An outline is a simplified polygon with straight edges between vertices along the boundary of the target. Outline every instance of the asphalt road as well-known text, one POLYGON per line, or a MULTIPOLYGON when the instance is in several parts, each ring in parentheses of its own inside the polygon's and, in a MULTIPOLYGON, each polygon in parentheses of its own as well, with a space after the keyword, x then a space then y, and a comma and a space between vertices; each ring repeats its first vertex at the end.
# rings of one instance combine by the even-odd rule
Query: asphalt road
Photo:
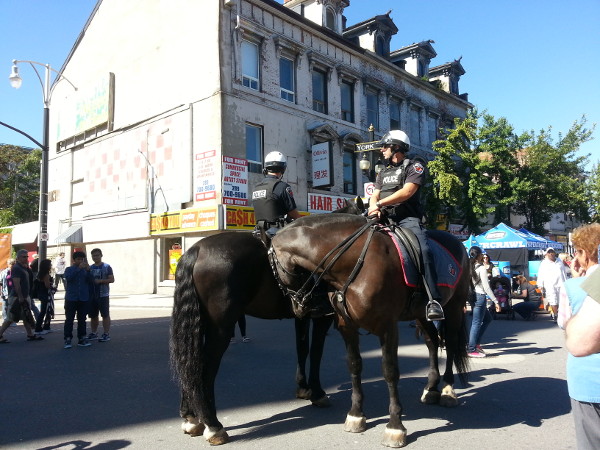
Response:
MULTIPOLYGON (((169 309, 159 301, 113 304, 112 341, 64 350, 61 329, 63 316, 59 314, 54 323, 55 332, 41 342, 26 342, 23 326, 9 328, 6 335, 13 343, 0 346, 0 449, 196 449, 210 447, 202 437, 191 438, 180 431, 178 390, 172 379, 168 361, 169 309)), ((427 355, 424 344, 414 338, 414 330, 406 323, 400 323, 401 344, 399 348, 401 398, 404 408, 404 424, 408 430, 408 449, 458 448, 463 449, 563 449, 576 448, 565 377, 565 352, 562 333, 546 315, 533 322, 496 320, 488 328, 484 345, 491 357, 473 360, 469 386, 457 386, 461 405, 452 409, 420 404, 419 398, 426 381, 427 355)), ((248 332, 251 342, 231 345, 223 360, 216 388, 219 416, 232 440, 225 448, 256 449, 379 449, 388 410, 387 388, 381 377, 379 344, 374 336, 367 335, 360 338, 364 361, 363 381, 368 430, 360 434, 345 433, 342 427, 350 402, 350 386, 342 340, 333 329, 326 344, 322 373, 322 382, 332 401, 332 408, 318 409, 294 397, 295 362, 292 321, 266 321, 248 317, 248 332)))

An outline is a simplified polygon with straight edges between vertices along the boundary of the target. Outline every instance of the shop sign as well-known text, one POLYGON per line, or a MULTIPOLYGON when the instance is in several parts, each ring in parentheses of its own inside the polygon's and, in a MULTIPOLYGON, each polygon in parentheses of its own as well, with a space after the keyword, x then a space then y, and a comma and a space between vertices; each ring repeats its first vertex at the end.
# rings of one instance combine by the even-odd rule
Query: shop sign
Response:
POLYGON ((222 200, 223 204, 229 205, 248 206, 248 163, 246 159, 223 156, 223 185, 222 200))
POLYGON ((308 211, 311 213, 328 213, 341 208, 345 206, 345 201, 348 198, 337 196, 325 195, 321 194, 309 193, 308 196, 308 211))
POLYGON ((319 143, 312 146, 312 183, 313 187, 318 187, 331 186, 332 182, 332 163, 330 146, 330 142, 322 142, 324 143, 319 143))
POLYGON ((152 214, 150 218, 150 235, 171 234, 193 232, 219 230, 219 221, 218 206, 213 207, 190 209, 175 211, 158 214, 152 214))
POLYGON ((226 229, 231 230, 252 230, 255 226, 254 209, 251 207, 244 207, 229 205, 225 205, 225 217, 226 229))
POLYGON ((210 151, 200 152, 195 155, 194 168, 194 201, 197 202, 216 199, 217 189, 217 169, 216 150, 210 150, 210 151))

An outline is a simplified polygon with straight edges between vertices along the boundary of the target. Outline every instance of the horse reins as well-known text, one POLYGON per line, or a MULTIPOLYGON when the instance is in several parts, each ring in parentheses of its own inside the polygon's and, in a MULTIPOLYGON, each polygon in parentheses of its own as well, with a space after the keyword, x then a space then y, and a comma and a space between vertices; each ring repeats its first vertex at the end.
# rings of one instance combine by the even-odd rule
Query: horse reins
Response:
POLYGON ((272 246, 268 251, 270 263, 276 279, 280 287, 286 295, 289 295, 292 300, 300 306, 303 307, 325 275, 339 259, 367 229, 371 229, 363 247, 361 254, 354 268, 341 291, 342 295, 345 293, 349 285, 357 275, 364 261, 364 258, 376 228, 372 226, 375 221, 371 220, 366 223, 338 244, 325 255, 300 288, 296 292, 283 284, 278 273, 277 266, 281 268, 286 274, 295 277, 299 275, 288 272, 279 262, 272 246), (314 277, 321 268, 322 270, 314 280, 314 277), (312 287, 308 287, 312 280, 312 287), (327 260, 332 257, 330 261, 326 264, 327 260))

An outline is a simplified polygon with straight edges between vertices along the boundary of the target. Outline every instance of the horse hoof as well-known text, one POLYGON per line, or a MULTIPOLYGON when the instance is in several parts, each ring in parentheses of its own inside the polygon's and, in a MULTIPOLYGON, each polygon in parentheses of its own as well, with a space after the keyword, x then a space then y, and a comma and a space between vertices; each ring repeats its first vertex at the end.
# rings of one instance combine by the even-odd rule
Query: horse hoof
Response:
POLYGON ((184 434, 188 434, 192 436, 199 436, 203 434, 205 427, 196 417, 191 416, 187 416, 181 426, 182 430, 183 430, 184 434))
POLYGON ((440 399, 441 395, 439 391, 433 390, 426 390, 426 388, 423 392, 421 399, 420 398, 421 403, 428 404, 436 404, 440 403, 440 399))
POLYGON ((384 446, 394 448, 400 448, 406 446, 406 434, 407 436, 406 430, 390 429, 386 427, 383 438, 381 444, 384 446))
POLYGON ((458 404, 458 399, 454 396, 446 395, 442 395, 439 402, 440 406, 449 407, 456 407, 458 404))
POLYGON ((322 408, 326 408, 331 406, 331 403, 328 396, 326 395, 325 395, 320 398, 315 400, 311 400, 312 405, 316 407, 322 408))
POLYGON ((308 388, 302 388, 298 387, 296 391, 296 398, 300 399, 309 400, 311 399, 312 391, 308 388))
POLYGON ((358 417, 347 415, 347 417, 344 426, 344 431, 354 433, 360 433, 366 430, 366 416, 358 417))
POLYGON ((451 385, 446 385, 442 390, 442 394, 440 400, 440 405, 446 407, 456 407, 458 404, 458 399, 456 394, 454 390, 451 385))
POLYGON ((213 446, 222 445, 228 443, 230 439, 227 433, 224 428, 222 428, 214 432, 210 431, 207 427, 204 433, 204 436, 208 443, 213 446))

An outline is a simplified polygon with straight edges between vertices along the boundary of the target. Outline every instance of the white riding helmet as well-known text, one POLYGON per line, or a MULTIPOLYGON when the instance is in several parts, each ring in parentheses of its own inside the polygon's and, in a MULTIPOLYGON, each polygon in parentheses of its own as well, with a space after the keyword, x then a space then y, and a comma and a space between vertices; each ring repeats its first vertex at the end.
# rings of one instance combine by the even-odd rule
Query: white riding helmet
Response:
POLYGON ((270 152, 265 158, 264 171, 270 171, 284 173, 287 166, 287 162, 285 157, 282 153, 277 151, 270 152))
POLYGON ((399 147, 394 151, 400 151, 404 153, 408 152, 410 148, 410 140, 407 134, 400 130, 391 130, 383 136, 379 143, 381 147, 386 146, 392 145, 396 145, 399 147))

